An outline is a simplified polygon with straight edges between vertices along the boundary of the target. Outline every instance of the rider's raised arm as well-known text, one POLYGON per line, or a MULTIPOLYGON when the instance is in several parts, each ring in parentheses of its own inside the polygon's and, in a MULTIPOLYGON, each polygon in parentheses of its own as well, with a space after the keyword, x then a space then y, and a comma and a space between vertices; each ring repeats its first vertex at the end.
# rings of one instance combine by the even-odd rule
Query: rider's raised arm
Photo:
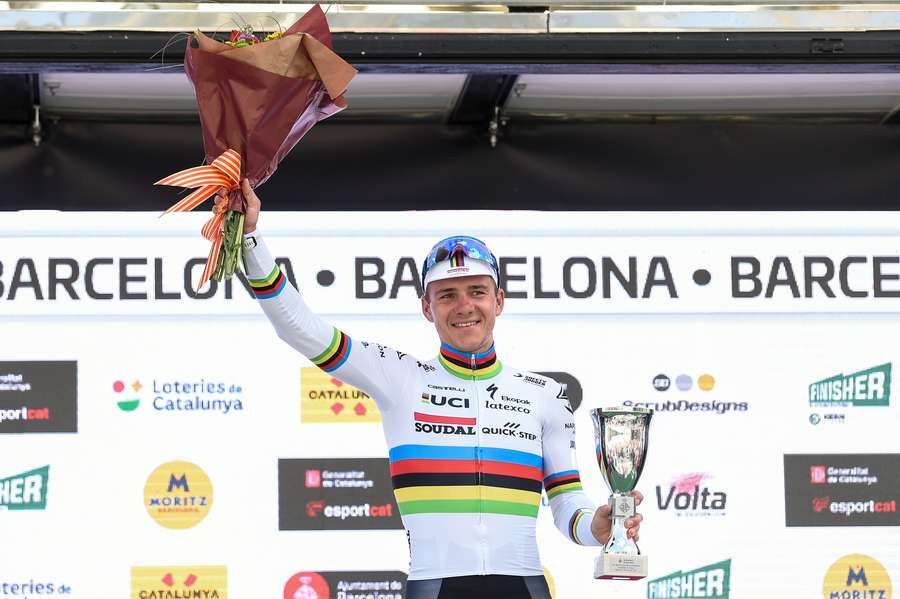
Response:
POLYGON ((562 534, 577 544, 598 546, 602 543, 591 533, 591 524, 596 506, 583 492, 574 450, 575 432, 574 416, 563 385, 548 385, 548 396, 542 404, 542 440, 544 487, 548 497, 555 524, 562 534))
POLYGON ((245 273, 263 310, 275 328, 278 336, 324 371, 362 390, 374 398, 380 410, 389 410, 394 397, 403 396, 403 384, 410 379, 409 373, 417 367, 415 359, 381 345, 358 341, 323 320, 309 309, 298 292, 288 281, 272 257, 258 230, 245 235, 243 252, 245 273))

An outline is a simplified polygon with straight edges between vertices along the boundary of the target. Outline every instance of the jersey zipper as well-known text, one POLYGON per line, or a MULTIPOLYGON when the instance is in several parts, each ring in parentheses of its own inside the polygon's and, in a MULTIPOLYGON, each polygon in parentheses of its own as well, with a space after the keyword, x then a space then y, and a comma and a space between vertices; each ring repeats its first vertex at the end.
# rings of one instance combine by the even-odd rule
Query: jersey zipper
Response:
POLYGON ((476 353, 471 353, 470 358, 471 373, 473 392, 473 396, 476 406, 476 466, 475 470, 476 476, 476 486, 478 497, 478 529, 479 543, 481 550, 481 574, 487 574, 487 543, 484 519, 483 475, 482 454, 482 447, 480 427, 481 423, 480 412, 480 402, 478 394, 478 382, 476 378, 476 353))

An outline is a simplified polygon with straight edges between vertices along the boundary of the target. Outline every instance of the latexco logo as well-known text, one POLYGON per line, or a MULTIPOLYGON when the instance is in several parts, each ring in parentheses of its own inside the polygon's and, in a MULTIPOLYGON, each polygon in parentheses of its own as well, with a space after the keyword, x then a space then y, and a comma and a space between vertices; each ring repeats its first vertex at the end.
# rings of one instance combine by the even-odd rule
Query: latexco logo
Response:
POLYGON ((150 404, 155 411, 166 413, 181 413, 185 412, 204 413, 213 412, 224 415, 244 411, 242 399, 242 387, 238 384, 202 378, 195 380, 171 380, 156 378, 150 378, 148 386, 143 385, 139 378, 127 386, 122 380, 115 380, 112 385, 119 409, 126 412, 135 411, 139 406, 143 397, 150 395, 150 404))
POLYGON ((77 432, 77 363, 73 361, 51 361, 47 362, 0 362, 0 433, 42 433, 77 432))
POLYGON ((301 371, 301 419, 303 423, 320 423, 381 422, 381 417, 373 399, 362 391, 322 371, 316 367, 303 367, 301 371))
POLYGON ((161 566, 155 567, 137 566, 131 568, 131 599, 227 599, 227 570, 225 566, 161 566))
POLYGON ((304 571, 294 575, 285 583, 283 599, 401 599, 405 596, 406 574, 397 571, 321 572, 304 571))
POLYGON ((661 511, 672 510, 676 515, 689 517, 721 515, 726 514, 727 494, 723 491, 712 488, 705 482, 712 476, 704 473, 689 473, 676 478, 668 487, 656 486, 656 492, 658 507, 661 511))
POLYGON ((823 583, 823 599, 891 599, 892 591, 892 585, 888 572, 881 563, 869 556, 861 554, 852 554, 840 558, 828 568, 823 583))
POLYGON ((49 465, 40 468, 5 478, 0 480, 0 509, 5 509, 13 511, 20 510, 42 510, 46 509, 49 476, 49 465))
POLYGON ((730 573, 731 559, 723 561, 686 572, 678 571, 661 578, 648 581, 647 594, 647 599, 667 599, 671 598, 690 599, 728 599, 730 590, 730 573))
POLYGON ((173 461, 162 465, 155 469, 148 478, 144 491, 144 503, 149 515, 162 526, 173 529, 185 529, 195 526, 208 515, 213 499, 213 491, 211 483, 204 471, 194 464, 183 461, 173 461))

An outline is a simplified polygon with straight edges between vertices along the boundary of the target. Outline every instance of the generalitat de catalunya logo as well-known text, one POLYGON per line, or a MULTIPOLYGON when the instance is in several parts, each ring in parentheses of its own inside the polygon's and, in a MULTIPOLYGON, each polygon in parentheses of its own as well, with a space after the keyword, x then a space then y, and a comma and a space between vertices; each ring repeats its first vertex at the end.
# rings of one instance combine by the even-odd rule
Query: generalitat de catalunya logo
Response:
POLYGON ((159 524, 169 529, 184 529, 194 527, 207 516, 211 508, 213 499, 213 489, 209 478, 199 466, 185 461, 173 461, 161 465, 150 474, 144 487, 144 504, 149 515, 159 524))
POLYGON ((0 510, 16 511, 21 510, 46 510, 49 475, 49 465, 43 467, 0 479, 0 510))
POLYGON ((131 568, 131 599, 227 599, 227 570, 225 566, 136 566, 131 568))
POLYGON ((143 384, 138 377, 128 384, 122 380, 116 380, 111 384, 119 410, 126 412, 132 412, 138 409, 141 404, 148 405, 156 412, 171 414, 189 413, 202 414, 214 413, 224 415, 233 414, 244 411, 242 386, 236 383, 203 378, 194 380, 176 379, 171 380, 153 377, 145 380, 148 384, 143 384))
POLYGON ((861 554, 852 554, 841 557, 828 568, 823 583, 823 599, 891 599, 892 593, 892 586, 889 574, 883 565, 875 559, 869 556, 861 554))
POLYGON ((322 371, 316 367, 303 367, 301 371, 301 419, 303 423, 376 423, 381 421, 381 417, 373 399, 362 391, 322 371))
POLYGON ((730 572, 731 560, 729 559, 710 565, 701 567, 688 572, 676 571, 666 576, 649 581, 647 588, 647 599, 667 599, 671 598, 692 599, 728 599, 730 591, 730 572))

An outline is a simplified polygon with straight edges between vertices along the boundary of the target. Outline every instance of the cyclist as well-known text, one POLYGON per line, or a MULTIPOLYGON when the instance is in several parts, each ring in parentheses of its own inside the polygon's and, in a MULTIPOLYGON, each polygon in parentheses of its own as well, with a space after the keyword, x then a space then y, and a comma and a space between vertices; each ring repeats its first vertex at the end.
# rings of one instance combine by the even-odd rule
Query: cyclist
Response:
MULTIPOLYGON (((547 493, 556 527, 569 539, 581 545, 604 545, 610 535, 609 505, 597 508, 583 492, 574 455, 574 417, 563 386, 551 379, 502 364, 494 348, 492 329, 504 306, 504 291, 500 289, 497 260, 480 240, 465 236, 451 237, 436 244, 423 263, 421 309, 426 319, 434 324, 441 342, 438 357, 426 362, 378 344, 355 340, 312 313, 275 263, 256 227, 260 208, 259 199, 244 180, 241 187, 248 203, 245 221, 244 264, 247 277, 277 335, 325 371, 373 396, 381 413, 396 501, 409 539, 410 557, 407 598, 428 599, 497 597, 543 599, 550 597, 539 559, 534 525, 543 489, 547 493)), ((627 536, 637 541, 642 515, 637 514, 626 522, 627 536)), ((635 491, 637 504, 643 496, 635 491)))

